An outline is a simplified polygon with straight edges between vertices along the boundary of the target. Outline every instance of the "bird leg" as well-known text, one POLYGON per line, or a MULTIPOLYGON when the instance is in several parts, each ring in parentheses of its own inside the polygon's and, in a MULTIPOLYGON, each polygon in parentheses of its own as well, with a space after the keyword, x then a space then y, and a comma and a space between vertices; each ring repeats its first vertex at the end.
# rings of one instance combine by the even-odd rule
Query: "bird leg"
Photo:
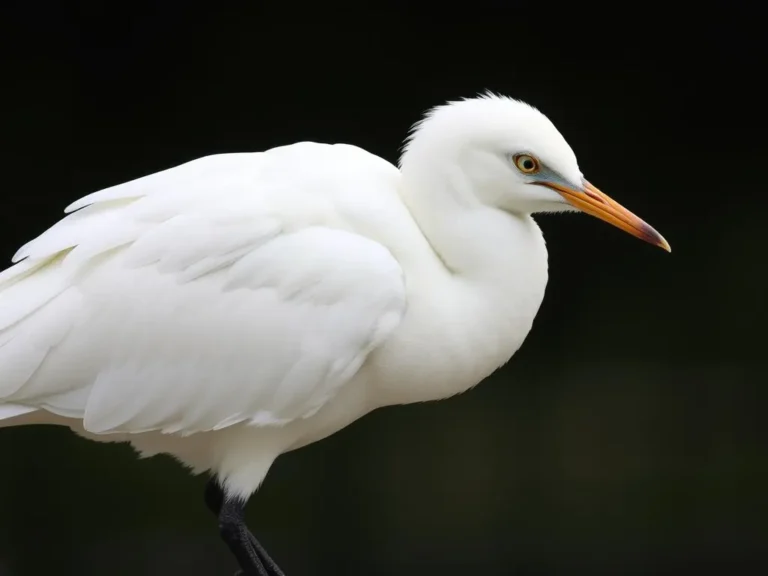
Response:
POLYGON ((206 484, 205 495, 206 506, 218 517, 220 534, 242 569, 234 576, 284 576, 283 572, 271 558, 263 547, 248 529, 245 523, 244 514, 245 502, 235 498, 228 498, 214 477, 206 484))

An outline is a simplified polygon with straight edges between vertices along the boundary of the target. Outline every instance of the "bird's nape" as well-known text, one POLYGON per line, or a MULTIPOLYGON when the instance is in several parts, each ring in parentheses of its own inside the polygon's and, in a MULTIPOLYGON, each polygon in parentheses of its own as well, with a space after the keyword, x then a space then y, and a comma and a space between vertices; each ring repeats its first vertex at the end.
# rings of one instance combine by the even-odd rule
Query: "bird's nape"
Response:
POLYGON ((583 212, 600 219, 642 240, 665 250, 671 253, 671 247, 661 234, 650 225, 589 182, 584 179, 582 189, 576 189, 557 182, 543 181, 536 183, 550 188, 561 194, 566 201, 583 212))

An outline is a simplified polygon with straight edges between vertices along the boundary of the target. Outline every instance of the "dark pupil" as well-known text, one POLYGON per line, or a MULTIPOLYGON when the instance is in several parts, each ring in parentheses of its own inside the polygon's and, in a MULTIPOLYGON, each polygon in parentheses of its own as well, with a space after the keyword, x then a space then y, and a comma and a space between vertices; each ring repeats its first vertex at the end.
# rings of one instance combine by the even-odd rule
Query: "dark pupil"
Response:
POLYGON ((523 166, 525 170, 532 170, 534 167, 534 162, 530 159, 525 159, 523 162, 523 166))

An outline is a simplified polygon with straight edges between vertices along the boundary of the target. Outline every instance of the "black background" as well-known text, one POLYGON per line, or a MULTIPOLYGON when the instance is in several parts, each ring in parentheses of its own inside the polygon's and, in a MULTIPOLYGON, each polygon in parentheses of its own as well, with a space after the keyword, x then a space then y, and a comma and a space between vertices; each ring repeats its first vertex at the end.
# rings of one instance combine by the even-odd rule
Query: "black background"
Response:
MULTIPOLYGON (((729 3, 683 8, 632 4, 561 9, 553 3, 484 2, 342 7, 251 2, 243 5, 146 3, 96 5, 17 3, 2 21, 2 156, 0 254, 7 262, 19 246, 55 222, 67 204, 87 193, 210 153, 257 150, 301 140, 355 143, 394 162, 405 132, 427 107, 489 89, 526 100, 548 114, 571 144, 588 179, 654 225, 671 242, 671 256, 584 215, 539 217, 548 242, 551 274, 545 302, 528 340, 510 364, 472 392, 444 402, 379 410, 325 441, 280 458, 249 508, 249 523, 290 576, 337 574, 457 575, 656 574, 693 570, 745 574, 759 571, 768 541, 768 468, 760 418, 765 404, 766 239, 765 51, 758 16, 729 3)), ((230 575, 235 569, 201 500, 203 482, 167 459, 138 462, 127 447, 89 444, 64 430, 41 428, 0 429, 0 575, 230 575)))

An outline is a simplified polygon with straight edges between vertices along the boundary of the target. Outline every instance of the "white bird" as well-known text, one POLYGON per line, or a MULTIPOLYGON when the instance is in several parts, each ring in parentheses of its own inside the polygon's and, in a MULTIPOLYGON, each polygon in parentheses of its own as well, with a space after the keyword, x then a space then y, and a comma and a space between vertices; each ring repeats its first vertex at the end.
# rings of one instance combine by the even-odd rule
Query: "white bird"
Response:
POLYGON ((246 575, 283 574, 244 525, 243 509, 278 455, 324 438, 378 407, 441 399, 467 391, 507 362, 526 338, 544 296, 548 265, 544 239, 531 213, 582 210, 669 251, 669 245, 655 230, 583 179, 574 152, 549 119, 529 105, 509 98, 487 94, 434 108, 412 129, 398 167, 355 146, 304 142, 260 152, 213 155, 85 196, 65 209, 70 214, 16 252, 12 266, 0 274, 0 426, 59 423, 92 440, 130 442, 142 456, 169 453, 197 473, 211 472, 206 502, 218 515, 222 535, 246 575))

